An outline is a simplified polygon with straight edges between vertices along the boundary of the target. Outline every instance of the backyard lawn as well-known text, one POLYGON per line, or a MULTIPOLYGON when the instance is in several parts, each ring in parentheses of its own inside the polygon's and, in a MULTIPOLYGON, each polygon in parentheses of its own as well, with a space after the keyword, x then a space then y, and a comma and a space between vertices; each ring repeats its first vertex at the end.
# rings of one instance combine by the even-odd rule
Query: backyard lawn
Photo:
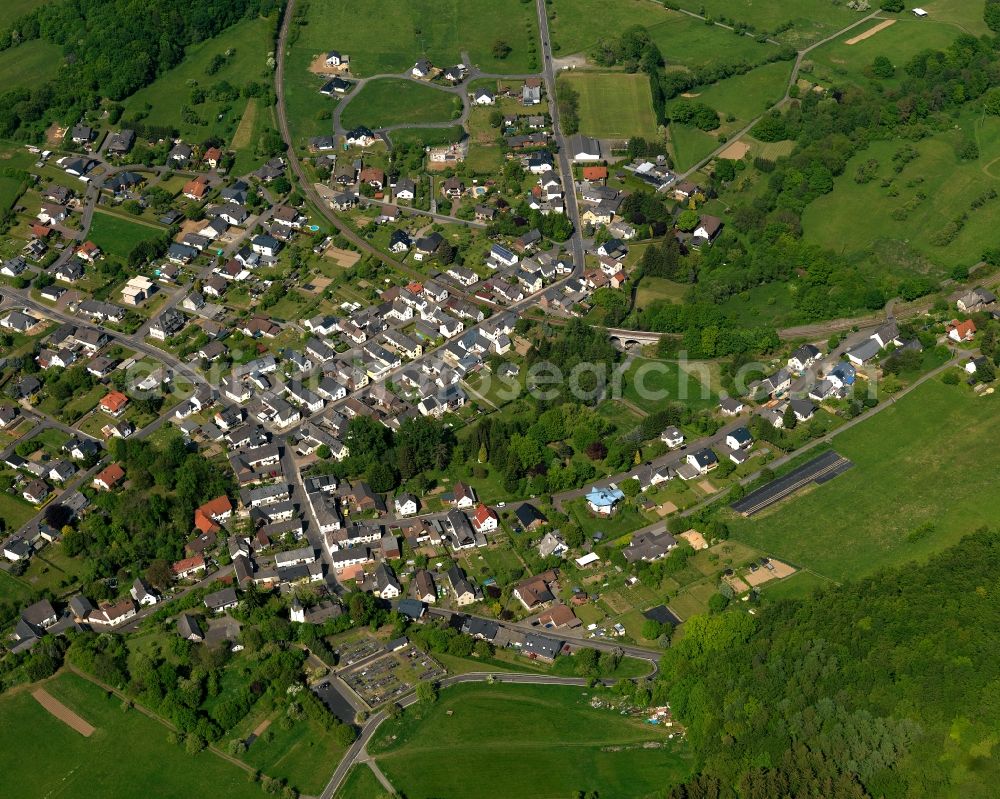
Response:
POLYGON ((602 796, 649 796, 683 780, 690 770, 690 756, 681 744, 667 743, 665 732, 612 711, 589 707, 590 691, 577 687, 467 684, 445 689, 436 704, 408 709, 400 720, 381 725, 368 749, 394 786, 410 796, 432 796, 448 799, 476 796, 485 799, 519 796, 548 797, 573 796, 582 791, 597 791, 602 796), (646 749, 641 745, 654 741, 662 743, 664 748, 646 749))
POLYGON ((134 247, 141 242, 160 237, 166 232, 164 228, 130 220, 126 218, 100 211, 95 211, 88 237, 92 241, 106 253, 123 259, 127 257, 134 247))
POLYGON ((86 738, 46 711, 27 690, 16 690, 0 698, 0 767, 4 775, 5 794, 21 797, 64 796, 141 797, 155 796, 159 799, 184 799, 202 794, 205 785, 211 785, 213 792, 231 799, 257 799, 261 794, 260 786, 249 783, 246 772, 206 750, 191 757, 182 748, 166 743, 167 728, 135 710, 123 712, 119 698, 109 698, 101 688, 74 674, 65 673, 43 684, 45 689, 97 729, 86 738))
POLYGON ((613 539, 650 524, 652 520, 648 519, 637 510, 623 503, 611 516, 598 516, 590 511, 584 499, 580 498, 565 503, 564 509, 569 516, 577 522, 588 538, 597 532, 603 532, 605 541, 613 539))
POLYGON ((575 72, 561 77, 580 95, 580 133, 601 138, 627 138, 633 136, 655 139, 658 133, 648 76, 642 74, 575 72))
POLYGON ((461 103, 455 95, 407 80, 399 79, 379 79, 366 84, 344 109, 341 121, 344 127, 348 129, 361 125, 374 129, 403 124, 434 123, 446 122, 453 118, 453 111, 461 103))
POLYGON ((983 525, 993 525, 1000 514, 1000 494, 996 482, 1000 467, 1000 450, 994 445, 1000 433, 1000 417, 995 396, 975 397, 963 386, 947 386, 934 378, 872 418, 834 438, 835 449, 855 463, 854 467, 826 484, 810 488, 770 510, 749 518, 735 517, 730 522, 733 535, 764 552, 838 581, 936 553, 983 525))

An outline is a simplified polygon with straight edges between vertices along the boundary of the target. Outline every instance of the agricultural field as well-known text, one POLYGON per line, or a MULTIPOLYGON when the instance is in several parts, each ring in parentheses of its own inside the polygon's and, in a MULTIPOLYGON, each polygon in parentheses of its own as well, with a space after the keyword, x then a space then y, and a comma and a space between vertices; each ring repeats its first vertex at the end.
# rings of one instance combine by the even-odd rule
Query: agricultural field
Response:
POLYGON ((393 785, 410 796, 435 796, 443 799, 476 796, 486 799, 515 796, 573 796, 579 791, 596 791, 603 795, 650 796, 685 778, 690 769, 690 756, 682 745, 667 742, 664 732, 609 710, 589 706, 590 692, 577 687, 467 684, 445 689, 435 705, 409 708, 400 720, 381 725, 368 749, 393 785), (642 748, 643 743, 660 741, 662 748, 642 748), (612 745, 622 746, 619 751, 606 751, 612 745))
POLYGON ((648 76, 641 73, 632 74, 584 72, 580 71, 565 75, 561 78, 579 93, 580 132, 586 135, 602 138, 626 138, 637 135, 652 140, 658 138, 658 129, 652 106, 652 99, 648 76))
POLYGON ((8 89, 37 83, 56 76, 63 62, 61 49, 58 45, 38 39, 29 41, 0 52, 0 84, 8 89))
POLYGON ((107 254, 125 259, 135 246, 141 242, 157 238, 164 234, 165 228, 130 220, 116 215, 100 211, 95 211, 88 237, 107 254))
POLYGON ((993 444, 1000 432, 996 397, 975 397, 963 386, 947 386, 933 379, 865 422, 835 438, 836 450, 854 462, 854 467, 825 485, 810 488, 771 510, 748 518, 734 517, 730 522, 733 536, 772 555, 838 581, 927 556, 949 546, 982 525, 994 524, 1000 510, 1000 497, 993 484, 1000 465, 1000 454, 993 444))
POLYGON ((678 169, 685 170, 707 157, 721 145, 716 137, 693 126, 673 123, 669 125, 668 134, 669 145, 673 156, 673 161, 678 169))
POLYGON ((618 35, 636 25, 645 27, 663 55, 668 67, 677 66, 696 68, 715 64, 741 62, 758 63, 764 60, 775 45, 758 43, 752 37, 738 36, 722 28, 706 25, 700 20, 643 0, 613 0, 609 3, 598 0, 553 0, 550 9, 555 13, 550 23, 554 53, 558 57, 588 51, 604 36, 618 35), (595 19, 601 19, 599 27, 592 24, 595 19))
POLYGON ((835 182, 834 191, 809 204, 802 218, 807 241, 840 252, 861 254, 882 246, 882 242, 903 242, 932 261, 948 267, 978 263, 983 250, 996 245, 995 222, 997 200, 991 199, 978 209, 971 209, 971 201, 987 192, 1000 188, 1000 118, 965 115, 960 118, 954 129, 908 145, 901 142, 876 142, 855 156, 835 182), (955 149, 970 138, 978 143, 979 157, 971 161, 958 161, 955 149), (950 221, 963 213, 969 214, 964 226, 950 241, 939 238, 950 221), (896 173, 894 159, 909 145, 917 155, 896 173), (856 181, 859 166, 869 164, 874 177, 864 184, 856 181))
POLYGON ((222 795, 236 799, 257 799, 261 794, 260 787, 249 782, 244 771, 207 750, 193 756, 166 742, 167 728, 136 710, 122 712, 120 699, 107 696, 104 690, 77 675, 65 673, 43 684, 45 689, 96 729, 86 738, 46 711, 27 690, 16 690, 0 698, 0 766, 3 770, 5 790, 16 796, 150 796, 177 799, 198 795, 207 783, 222 795))
POLYGON ((173 127, 186 141, 198 143, 215 136, 228 142, 232 138, 246 107, 246 99, 210 100, 212 87, 225 81, 239 90, 253 80, 268 85, 273 79, 273 73, 267 64, 268 55, 272 50, 273 19, 259 18, 240 21, 215 37, 189 47, 182 62, 127 99, 123 120, 139 120, 148 125, 173 127), (226 59, 214 74, 207 73, 213 61, 220 54, 226 59), (204 102, 194 103, 192 94, 198 89, 208 95, 204 102))
POLYGON ((862 19, 865 15, 847 8, 846 4, 835 3, 830 0, 730 0, 681 0, 678 5, 685 10, 751 25, 757 32, 770 32, 790 22, 792 27, 778 35, 778 40, 800 49, 862 19))
POLYGON ((344 110, 341 121, 346 130, 361 125, 374 129, 406 124, 444 123, 453 118, 455 109, 461 110, 461 100, 453 94, 411 81, 400 79, 380 79, 366 84, 350 101, 344 110))

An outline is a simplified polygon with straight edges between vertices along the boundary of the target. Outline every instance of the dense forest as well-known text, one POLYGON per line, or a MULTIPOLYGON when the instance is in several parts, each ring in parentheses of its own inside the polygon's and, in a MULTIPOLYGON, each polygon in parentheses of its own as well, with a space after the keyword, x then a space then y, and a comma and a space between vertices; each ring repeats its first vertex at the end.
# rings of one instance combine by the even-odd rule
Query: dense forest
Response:
POLYGON ((0 93, 0 137, 37 138, 51 120, 74 123, 86 109, 95 108, 102 99, 122 100, 182 61, 186 46, 208 39, 245 17, 269 14, 279 7, 279 0, 62 0, 40 6, 14 22, 9 29, 0 33, 0 51, 30 40, 41 39, 61 46, 65 62, 56 78, 0 93))
POLYGON ((670 793, 672 799, 777 797, 923 797, 995 795, 1000 769, 995 751, 1000 713, 1000 666, 994 654, 1000 644, 1000 608, 996 578, 1000 565, 1000 532, 982 529, 920 566, 909 565, 815 594, 810 601, 779 601, 758 617, 736 612, 689 619, 683 637, 665 657, 662 673, 675 711, 687 726, 691 743, 700 760, 700 774, 670 793))

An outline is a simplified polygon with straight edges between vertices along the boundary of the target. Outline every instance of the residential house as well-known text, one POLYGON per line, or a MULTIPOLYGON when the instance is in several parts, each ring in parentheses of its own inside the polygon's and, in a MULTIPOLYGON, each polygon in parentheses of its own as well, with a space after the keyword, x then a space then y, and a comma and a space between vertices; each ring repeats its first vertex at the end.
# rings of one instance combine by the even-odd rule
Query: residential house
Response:
POLYGON ((702 448, 696 452, 688 455, 686 459, 688 464, 694 468, 700 474, 705 474, 718 466, 718 458, 714 452, 709 448, 702 448))
POLYGON ((811 344, 804 344, 795 350, 788 359, 787 365, 790 370, 796 373, 801 373, 810 367, 819 359, 821 352, 817 347, 811 344))
POLYGON ((957 343, 968 342, 974 340, 977 328, 974 321, 970 319, 961 321, 954 319, 946 325, 946 330, 948 338, 957 343))
POLYGON ((558 569, 550 569, 542 573, 528 578, 522 581, 515 586, 512 593, 522 604, 529 611, 555 600, 555 589, 558 576, 558 569))
POLYGON ((594 486, 585 496, 585 498, 588 506, 593 513, 606 516, 612 515, 620 502, 625 499, 625 494, 621 489, 609 487, 598 487, 594 486))
POLYGON ((546 517, 532 504, 525 502, 518 506, 514 511, 515 517, 524 530, 529 531, 534 531, 547 523, 546 517))
POLYGON ((453 564, 449 569, 447 573, 447 577, 450 585, 452 595, 457 605, 462 606, 468 605, 474 603, 477 599, 477 595, 475 590, 467 578, 464 572, 457 564, 453 564))

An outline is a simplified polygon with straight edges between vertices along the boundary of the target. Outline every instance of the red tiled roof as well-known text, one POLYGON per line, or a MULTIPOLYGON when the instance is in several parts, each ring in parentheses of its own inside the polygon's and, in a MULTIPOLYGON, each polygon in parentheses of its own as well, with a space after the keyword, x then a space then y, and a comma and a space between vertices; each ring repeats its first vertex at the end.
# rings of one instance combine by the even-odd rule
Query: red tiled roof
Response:
POLYGON ((496 513, 490 508, 484 504, 480 503, 476 510, 473 518, 474 524, 478 527, 484 524, 489 519, 496 519, 496 513))
POLYGON ((129 401, 128 397, 119 391, 112 391, 101 399, 100 403, 102 407, 114 413, 122 409, 129 401))
POLYGON ((125 474, 121 466, 116 463, 112 463, 100 472, 95 479, 111 488, 124 478, 125 474))
POLYGON ((175 575, 197 568, 203 568, 205 565, 205 559, 201 554, 172 563, 172 569, 175 575))

